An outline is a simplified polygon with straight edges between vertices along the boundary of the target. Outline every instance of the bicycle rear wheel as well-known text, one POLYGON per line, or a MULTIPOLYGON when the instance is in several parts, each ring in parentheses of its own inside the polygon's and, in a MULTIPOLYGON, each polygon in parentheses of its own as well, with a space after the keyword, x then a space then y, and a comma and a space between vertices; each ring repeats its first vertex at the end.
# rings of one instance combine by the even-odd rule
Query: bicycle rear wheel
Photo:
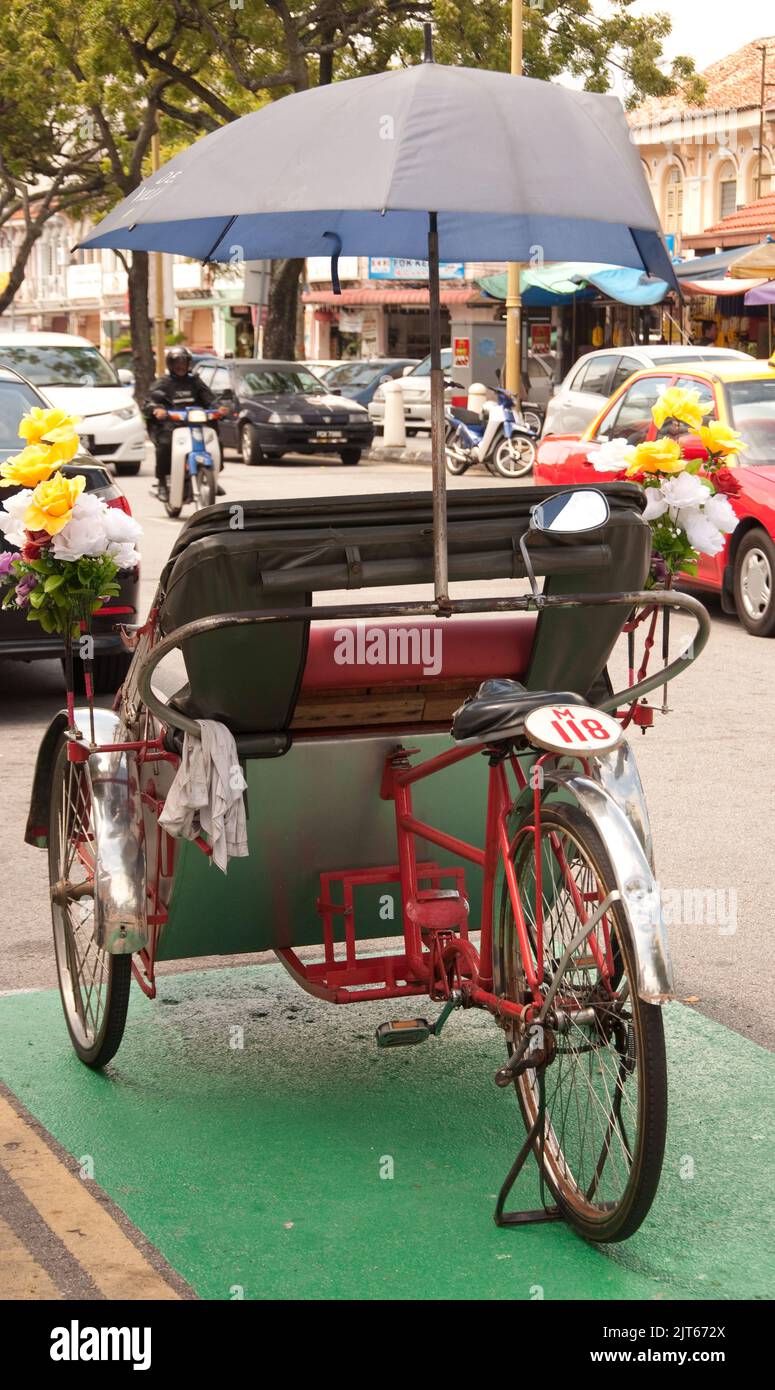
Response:
MULTIPOLYGON (((618 902, 575 947, 564 967, 561 959, 594 910, 616 886, 610 856, 590 820, 576 807, 559 804, 542 808, 539 844, 531 828, 516 839, 514 863, 532 956, 544 998, 559 975, 559 984, 547 1017, 551 1060, 544 1071, 545 1103, 543 1155, 537 1139, 535 1148, 547 1187, 566 1219, 583 1237, 596 1242, 617 1242, 632 1236, 647 1215, 657 1189, 663 1160, 667 1113, 666 1063, 661 1009, 639 998, 635 981, 635 954, 628 922, 618 902), (537 958, 539 897, 542 929, 541 962, 537 958)), ((494 956, 495 991, 516 1002, 529 1002, 530 996, 509 895, 504 885, 494 956)), ((539 1113, 539 1084, 535 1068, 519 1074, 514 1083, 525 1124, 529 1129, 539 1113)), ((507 1042, 510 1054, 523 1037, 523 1025, 516 1025, 507 1042)))

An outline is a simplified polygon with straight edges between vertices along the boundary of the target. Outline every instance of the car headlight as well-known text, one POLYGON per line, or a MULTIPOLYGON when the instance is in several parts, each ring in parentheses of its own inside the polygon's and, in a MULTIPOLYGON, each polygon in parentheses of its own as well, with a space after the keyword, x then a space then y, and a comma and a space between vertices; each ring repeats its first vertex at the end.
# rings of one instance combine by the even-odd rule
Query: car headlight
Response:
POLYGON ((136 404, 131 404, 133 405, 120 409, 115 412, 116 417, 121 420, 126 420, 138 417, 140 413, 136 404))
POLYGON ((274 424, 278 424, 303 423, 303 417, 299 414, 281 414, 273 411, 268 418, 268 422, 274 424))

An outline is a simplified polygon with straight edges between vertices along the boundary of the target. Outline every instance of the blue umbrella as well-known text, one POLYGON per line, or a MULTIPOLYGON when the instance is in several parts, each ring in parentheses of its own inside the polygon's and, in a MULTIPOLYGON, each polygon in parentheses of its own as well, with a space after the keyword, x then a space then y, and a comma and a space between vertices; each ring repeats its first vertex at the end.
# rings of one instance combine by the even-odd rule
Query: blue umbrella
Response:
POLYGON ((432 448, 437 602, 447 603, 443 379, 440 354, 439 260, 544 260, 583 259, 635 268, 675 284, 672 266, 637 152, 618 99, 500 73, 436 65, 427 50, 424 64, 311 89, 276 101, 200 139, 147 179, 103 220, 82 246, 174 252, 211 262, 331 254, 333 288, 338 289, 337 256, 378 254, 429 259, 432 448))

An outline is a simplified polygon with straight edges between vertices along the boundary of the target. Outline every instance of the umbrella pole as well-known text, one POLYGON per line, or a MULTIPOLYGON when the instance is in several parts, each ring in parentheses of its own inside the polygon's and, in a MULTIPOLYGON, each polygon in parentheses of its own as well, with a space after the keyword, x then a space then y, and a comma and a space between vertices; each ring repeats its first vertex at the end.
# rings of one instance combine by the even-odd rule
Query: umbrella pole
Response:
POLYGON ((433 530, 435 599, 441 609, 448 605, 448 548, 445 450, 444 383, 441 362, 441 316, 437 212, 429 212, 428 250, 429 305, 430 313, 430 373, 433 530))

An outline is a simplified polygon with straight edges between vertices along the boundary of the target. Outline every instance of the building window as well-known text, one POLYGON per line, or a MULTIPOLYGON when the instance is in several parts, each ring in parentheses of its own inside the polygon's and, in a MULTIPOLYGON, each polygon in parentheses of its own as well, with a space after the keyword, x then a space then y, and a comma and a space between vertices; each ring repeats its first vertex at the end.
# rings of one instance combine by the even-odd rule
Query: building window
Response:
POLYGON ((665 231, 669 233, 676 233, 681 232, 683 208, 683 182, 681 170, 678 166, 672 166, 668 173, 667 178, 665 204, 665 231))
POLYGON ((719 183, 719 219, 723 219, 734 213, 737 208, 737 176, 734 167, 730 162, 726 162, 721 169, 719 183))

